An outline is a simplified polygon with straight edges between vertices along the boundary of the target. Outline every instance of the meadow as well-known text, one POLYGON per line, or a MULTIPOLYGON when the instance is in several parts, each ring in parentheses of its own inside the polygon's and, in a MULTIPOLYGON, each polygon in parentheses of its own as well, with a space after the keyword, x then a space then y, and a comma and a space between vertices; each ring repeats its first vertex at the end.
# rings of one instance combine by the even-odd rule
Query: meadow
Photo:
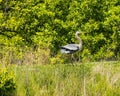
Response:
POLYGON ((13 65, 8 66, 8 69, 14 71, 15 75, 16 83, 17 84, 15 96, 120 96, 120 62, 116 62, 118 61, 114 62, 101 62, 81 63, 77 63, 73 65, 69 64, 65 64, 47 65, 29 65, 17 66, 13 65))

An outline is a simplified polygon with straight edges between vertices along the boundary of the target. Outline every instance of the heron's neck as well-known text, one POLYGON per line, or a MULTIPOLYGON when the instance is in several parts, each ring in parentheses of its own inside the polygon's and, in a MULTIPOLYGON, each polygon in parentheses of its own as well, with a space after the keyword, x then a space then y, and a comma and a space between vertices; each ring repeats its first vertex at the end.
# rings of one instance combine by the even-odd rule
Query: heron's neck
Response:
POLYGON ((79 42, 79 48, 82 47, 82 41, 80 37, 79 38, 78 34, 75 35, 76 38, 79 42))

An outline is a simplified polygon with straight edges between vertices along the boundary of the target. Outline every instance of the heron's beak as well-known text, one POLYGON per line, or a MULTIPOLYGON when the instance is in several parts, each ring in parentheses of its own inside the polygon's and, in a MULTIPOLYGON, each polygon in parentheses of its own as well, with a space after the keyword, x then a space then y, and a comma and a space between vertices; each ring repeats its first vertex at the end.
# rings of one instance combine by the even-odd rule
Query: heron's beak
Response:
POLYGON ((82 34, 85 34, 87 32, 82 32, 82 34))

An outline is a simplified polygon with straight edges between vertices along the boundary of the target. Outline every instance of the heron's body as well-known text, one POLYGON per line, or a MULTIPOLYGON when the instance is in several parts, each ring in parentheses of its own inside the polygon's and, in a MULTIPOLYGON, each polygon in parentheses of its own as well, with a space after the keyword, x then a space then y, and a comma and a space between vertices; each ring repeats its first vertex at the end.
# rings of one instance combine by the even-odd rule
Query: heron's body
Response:
POLYGON ((67 44, 69 45, 61 46, 61 53, 73 53, 79 50, 79 45, 77 44, 67 44))
POLYGON ((79 43, 80 44, 68 44, 64 46, 59 47, 61 48, 61 53, 67 53, 65 54, 71 53, 71 54, 81 49, 82 47, 82 41, 79 37, 78 34, 81 32, 76 32, 75 37, 78 39, 79 43))

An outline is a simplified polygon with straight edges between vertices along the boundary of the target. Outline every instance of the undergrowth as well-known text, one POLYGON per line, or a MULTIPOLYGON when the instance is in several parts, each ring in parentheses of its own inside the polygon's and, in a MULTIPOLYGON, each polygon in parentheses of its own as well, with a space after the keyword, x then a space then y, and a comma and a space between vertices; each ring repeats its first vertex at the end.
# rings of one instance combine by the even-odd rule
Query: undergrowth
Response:
POLYGON ((16 66, 8 66, 9 70, 14 70, 16 76, 16 80, 17 88, 16 96, 120 96, 120 62, 98 62, 94 63, 85 63, 72 65, 66 64, 46 65, 36 65, 16 66))

